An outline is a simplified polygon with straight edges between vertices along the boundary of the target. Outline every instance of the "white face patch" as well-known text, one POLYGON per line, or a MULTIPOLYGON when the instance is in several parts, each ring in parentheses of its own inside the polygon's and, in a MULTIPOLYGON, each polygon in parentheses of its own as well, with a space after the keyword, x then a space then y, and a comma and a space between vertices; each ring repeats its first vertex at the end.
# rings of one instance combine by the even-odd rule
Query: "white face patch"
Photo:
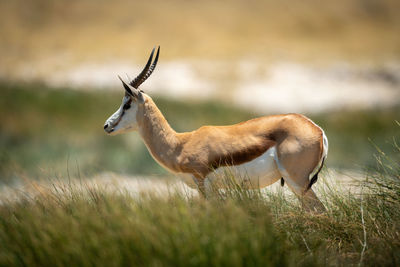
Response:
POLYGON ((137 101, 130 96, 124 96, 122 103, 118 110, 111 116, 106 120, 104 128, 107 133, 111 135, 115 135, 126 132, 131 131, 137 130, 137 120, 136 118, 138 107, 137 101))

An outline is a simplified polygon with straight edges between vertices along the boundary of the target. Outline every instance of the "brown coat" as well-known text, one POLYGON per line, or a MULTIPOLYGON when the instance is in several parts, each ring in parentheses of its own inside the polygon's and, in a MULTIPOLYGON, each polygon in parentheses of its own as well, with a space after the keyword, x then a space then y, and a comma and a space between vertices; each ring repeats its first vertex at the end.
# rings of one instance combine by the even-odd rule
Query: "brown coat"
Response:
POLYGON ((176 133, 169 125, 151 98, 146 95, 146 102, 138 109, 137 119, 141 136, 153 157, 163 166, 175 173, 189 173, 200 179, 205 178, 208 173, 221 166, 242 164, 256 158, 268 150, 271 146, 276 146, 279 158, 283 166, 290 172, 298 173, 299 166, 306 170, 300 172, 310 174, 320 160, 322 153, 323 131, 305 116, 298 114, 292 114, 268 116, 258 118, 228 126, 204 126, 195 131, 184 133, 176 133))

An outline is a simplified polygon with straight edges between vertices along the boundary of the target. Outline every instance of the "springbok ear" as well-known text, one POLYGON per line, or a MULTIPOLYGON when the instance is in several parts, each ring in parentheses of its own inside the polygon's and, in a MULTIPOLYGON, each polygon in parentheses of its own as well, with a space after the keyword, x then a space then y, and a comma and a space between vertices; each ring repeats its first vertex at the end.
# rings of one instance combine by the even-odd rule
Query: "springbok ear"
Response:
POLYGON ((125 83, 120 76, 118 76, 122 83, 125 90, 125 94, 126 96, 130 96, 137 100, 139 104, 143 104, 145 102, 144 97, 141 91, 131 87, 131 86, 125 83))
POLYGON ((120 76, 118 76, 118 77, 122 83, 125 90, 126 94, 131 96, 134 97, 135 97, 135 94, 134 93, 129 86, 129 85, 124 82, 120 76))

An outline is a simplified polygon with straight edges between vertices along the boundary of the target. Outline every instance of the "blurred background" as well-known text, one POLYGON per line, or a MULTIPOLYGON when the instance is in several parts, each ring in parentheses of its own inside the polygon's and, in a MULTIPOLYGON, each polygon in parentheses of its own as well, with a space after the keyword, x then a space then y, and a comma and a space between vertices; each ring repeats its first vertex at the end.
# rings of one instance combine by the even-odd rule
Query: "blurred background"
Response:
MULTIPOLYGON (((135 76, 142 69, 154 45, 161 45, 161 54, 157 69, 141 88, 151 95, 172 126, 178 131, 191 131, 205 124, 231 124, 262 115, 297 112, 307 115, 325 130, 330 143, 327 165, 332 169, 346 171, 363 171, 375 167, 375 155, 377 146, 388 154, 394 153, 394 137, 399 137, 400 103, 400 0, 343 0, 331 1, 309 0, 300 1, 280 0, 229 0, 213 1, 173 0, 169 1, 43 0, 0 0, 0 184, 11 184, 33 179, 76 177, 84 178, 111 172, 121 175, 164 176, 168 175, 151 157, 137 134, 133 133, 111 137, 104 134, 103 122, 119 107, 124 92, 116 75, 135 76)), ((392 154, 395 160, 400 160, 399 155, 392 154)))

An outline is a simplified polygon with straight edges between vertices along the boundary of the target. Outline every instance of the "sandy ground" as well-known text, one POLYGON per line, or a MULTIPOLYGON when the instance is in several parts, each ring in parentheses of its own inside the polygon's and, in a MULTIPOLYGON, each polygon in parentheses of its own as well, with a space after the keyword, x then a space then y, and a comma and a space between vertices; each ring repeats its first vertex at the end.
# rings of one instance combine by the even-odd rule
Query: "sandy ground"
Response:
MULTIPOLYGON (((398 104, 400 100, 400 64, 393 62, 379 65, 358 65, 342 62, 321 66, 308 65, 292 62, 279 62, 272 64, 266 64, 262 62, 241 60, 243 61, 167 61, 160 62, 155 72, 141 88, 151 95, 160 95, 181 100, 188 99, 203 100, 216 99, 257 111, 262 113, 317 112, 332 110, 370 108, 392 106, 398 104)), ((116 75, 137 75, 141 70, 144 63, 134 64, 130 62, 116 62, 82 63, 73 66, 67 65, 61 65, 53 68, 54 62, 44 60, 39 62, 30 63, 19 68, 15 73, 14 79, 27 81, 38 80, 55 87, 63 87, 67 86, 81 90, 97 90, 102 89, 123 90, 116 75)))

